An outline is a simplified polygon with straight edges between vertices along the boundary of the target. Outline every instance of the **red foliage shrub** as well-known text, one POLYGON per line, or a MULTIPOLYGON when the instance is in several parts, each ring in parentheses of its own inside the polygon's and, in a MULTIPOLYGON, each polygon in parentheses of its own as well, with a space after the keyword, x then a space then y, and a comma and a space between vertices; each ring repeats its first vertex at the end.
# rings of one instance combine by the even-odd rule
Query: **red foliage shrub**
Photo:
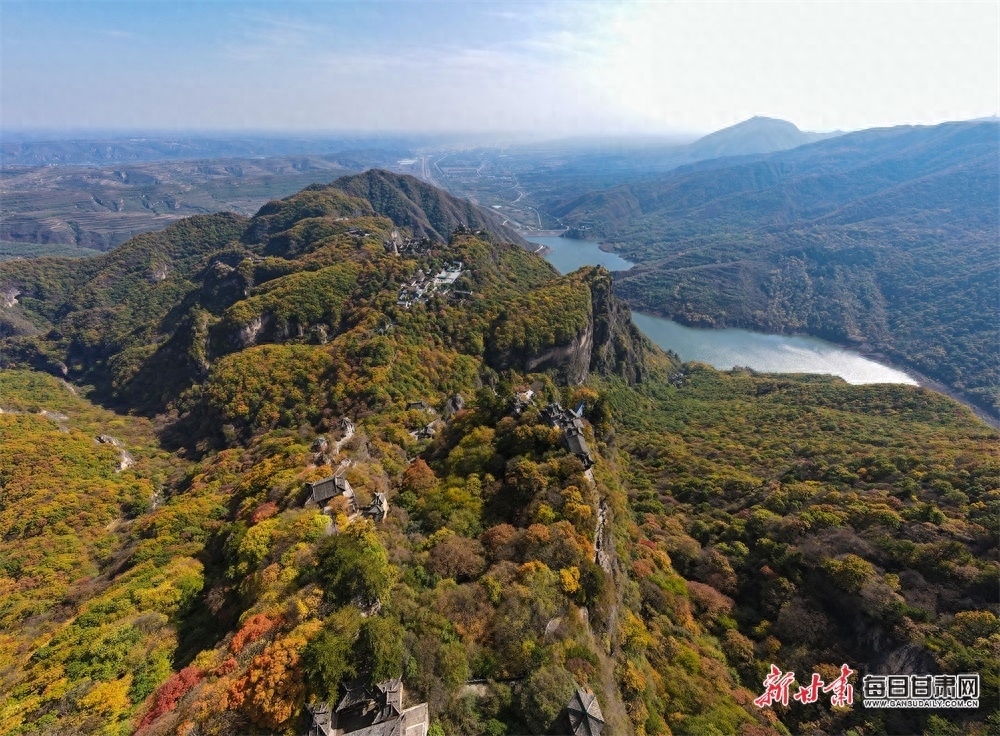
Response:
POLYGON ((427 567, 434 572, 445 578, 453 578, 459 581, 476 577, 486 569, 486 562, 482 556, 483 548, 479 541, 452 534, 440 541, 431 549, 427 567))
POLYGON ((244 711, 253 722, 272 730, 282 730, 300 711, 305 692, 300 649, 305 642, 301 640, 282 639, 268 645, 261 654, 254 657, 246 674, 231 686, 228 693, 230 707, 244 711))
POLYGON ((649 577, 655 573, 655 567, 646 560, 636 560, 632 566, 634 575, 638 578, 644 578, 649 577))
POLYGON ((417 458, 406 470, 403 475, 401 488, 404 491, 410 490, 419 496, 423 492, 432 488, 437 484, 437 479, 434 473, 423 459, 417 458))
POLYGON ((734 609, 734 601, 730 598, 709 585, 694 581, 687 581, 688 595, 698 611, 714 619, 720 615, 728 615, 734 609))
POLYGON ((255 509, 251 516, 251 523, 255 524, 271 517, 278 513, 278 507, 276 503, 272 501, 269 501, 262 504, 255 509))
POLYGON ((525 534, 525 538, 526 544, 530 547, 536 547, 547 544, 551 541, 551 537, 548 527, 537 523, 529 526, 525 534))
POLYGON ((138 727, 140 731, 155 721, 159 717, 175 708, 178 701, 198 683, 203 678, 204 673, 194 665, 190 665, 172 676, 161 685, 154 696, 152 708, 148 711, 140 722, 138 727))
POLYGON ((230 649, 233 654, 238 654, 250 643, 268 634, 276 628, 280 623, 280 619, 273 619, 264 614, 257 614, 250 618, 234 636, 230 644, 230 649))

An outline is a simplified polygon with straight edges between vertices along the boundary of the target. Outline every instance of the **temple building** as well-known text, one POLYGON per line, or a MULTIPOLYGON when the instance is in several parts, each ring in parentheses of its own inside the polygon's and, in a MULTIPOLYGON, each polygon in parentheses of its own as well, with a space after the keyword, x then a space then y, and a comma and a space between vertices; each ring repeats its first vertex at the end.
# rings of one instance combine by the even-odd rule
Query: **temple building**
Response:
POLYGON ((339 703, 332 710, 327 702, 308 707, 313 717, 308 736, 426 736, 429 726, 429 714, 427 702, 403 709, 403 686, 400 677, 371 686, 363 681, 356 681, 345 686, 345 692, 339 703))

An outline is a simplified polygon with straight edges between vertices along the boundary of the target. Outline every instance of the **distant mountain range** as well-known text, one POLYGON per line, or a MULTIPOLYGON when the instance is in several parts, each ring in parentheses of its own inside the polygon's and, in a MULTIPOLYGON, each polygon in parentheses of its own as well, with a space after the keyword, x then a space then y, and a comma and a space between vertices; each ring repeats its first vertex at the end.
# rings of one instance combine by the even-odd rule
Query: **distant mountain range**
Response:
MULTIPOLYGON (((790 122, 766 117, 755 117, 689 142, 659 138, 646 138, 551 142, 543 145, 511 147, 501 165, 513 173, 531 194, 530 203, 543 211, 550 211, 569 196, 581 194, 589 189, 606 189, 650 177, 661 176, 682 166, 722 157, 750 155, 786 150, 840 135, 840 131, 825 133, 803 132, 790 122)), ((475 178, 461 181, 469 195, 482 200, 489 199, 490 180, 475 178)), ((491 153, 485 149, 474 153, 469 160, 489 159, 491 153)), ((501 190, 492 194, 503 195, 501 190)))
MULTIPOLYGON (((991 149, 996 147, 996 122, 966 122, 927 127, 904 126, 855 132, 790 150, 778 151, 742 158, 710 158, 643 181, 569 198, 550 212, 572 227, 581 222, 592 222, 594 233, 613 239, 633 224, 646 230, 657 225, 657 217, 666 213, 696 215, 693 210, 735 195, 753 200, 753 206, 729 207, 730 213, 747 226, 787 223, 832 213, 851 201, 886 192, 890 188, 971 163, 989 169, 991 149), (655 218, 641 223, 639 218, 655 218)), ((728 145, 726 137, 715 138, 720 148, 728 145)), ((650 231, 646 240, 656 240, 659 234, 650 231)), ((736 130, 732 127, 710 137, 736 130)), ((706 212, 701 211, 696 216, 704 220, 706 212)), ((717 215, 720 207, 714 207, 710 214, 717 215)), ((705 138, 691 145, 700 147, 705 138)), ((919 206, 934 204, 930 199, 919 206)))
POLYGON ((621 275, 620 289, 636 308, 667 315, 687 323, 807 333, 878 352, 958 390, 994 414, 1000 409, 998 361, 995 335, 998 292, 997 246, 999 230, 997 203, 1000 199, 1000 123, 986 121, 859 131, 780 152, 703 161, 641 182, 573 197, 548 211, 581 233, 601 238, 639 266, 621 275))
POLYGON ((374 150, 388 157, 409 155, 413 147, 423 141, 397 137, 343 136, 175 136, 160 134, 75 138, 46 137, 42 136, 28 137, 5 133, 0 144, 0 164, 5 166, 96 165, 229 158, 258 158, 295 155, 324 155, 337 154, 349 158, 354 157, 367 158, 374 150))
MULTIPOLYGON (((249 216, 269 200, 287 196, 314 182, 327 182, 341 172, 362 171, 370 168, 407 169, 401 162, 422 160, 416 149, 446 145, 445 141, 428 137, 190 136, 129 136, 59 140, 6 135, 0 143, 0 160, 4 173, 3 209, 0 213, 0 240, 12 243, 3 253, 13 256, 64 253, 67 247, 108 250, 139 233, 163 228, 182 217, 225 209, 249 216)), ((717 156, 778 150, 813 140, 818 134, 802 133, 790 123, 757 117, 687 145, 672 139, 634 141, 594 140, 555 143, 553 151, 546 145, 521 147, 526 180, 541 172, 545 183, 531 185, 533 192, 556 184, 558 196, 563 196, 565 180, 572 180, 575 193, 717 156)), ((508 220, 537 221, 536 202, 529 197, 522 212, 504 208, 508 220)), ((498 199, 460 184, 453 189, 477 201, 498 199)), ((485 179, 474 174, 471 184, 509 188, 505 178, 485 179)), ((419 224, 413 232, 440 239, 448 233, 431 232, 419 224)), ((520 243, 520 237, 509 227, 504 238, 520 243)), ((453 224, 469 220, 469 211, 453 218, 453 224)), ((479 154, 475 154, 470 174, 480 165, 479 154)), ((450 162, 461 157, 457 150, 447 154, 450 162)), ((503 218, 489 226, 499 233, 503 218)), ((434 174, 446 179, 444 170, 434 174)))
MULTIPOLYGON (((379 159, 378 163, 388 163, 392 158, 409 157, 419 148, 449 146, 442 136, 384 136, 340 135, 318 136, 264 135, 225 136, 148 134, 144 135, 114 135, 85 137, 33 136, 18 135, 5 132, 0 143, 0 166, 103 165, 228 158, 257 158, 297 155, 339 155, 346 158, 379 159)), ((688 145, 668 139, 651 142, 610 141, 601 137, 584 140, 557 142, 556 147, 568 150, 652 148, 676 151, 689 161, 720 156, 783 150, 837 134, 805 133, 786 121, 759 116, 708 135, 688 145)), ((537 147, 533 144, 522 147, 529 150, 537 147)), ((541 144, 542 150, 552 144, 541 144)))

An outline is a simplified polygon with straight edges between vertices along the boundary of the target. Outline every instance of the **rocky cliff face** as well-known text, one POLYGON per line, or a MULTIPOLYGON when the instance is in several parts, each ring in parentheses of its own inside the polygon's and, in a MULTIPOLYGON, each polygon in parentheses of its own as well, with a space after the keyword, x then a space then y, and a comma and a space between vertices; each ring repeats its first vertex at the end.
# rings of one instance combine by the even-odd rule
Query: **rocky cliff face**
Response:
POLYGON ((640 383, 648 373, 647 357, 652 345, 632 321, 629 307, 615 295, 611 274, 603 268, 595 268, 587 278, 592 297, 594 321, 594 348, 590 361, 590 370, 601 375, 620 375, 631 384, 640 383))
POLYGON ((550 369, 556 369, 569 384, 576 385, 583 383, 589 375, 591 358, 593 351, 594 326, 592 321, 567 344, 557 345, 537 354, 523 354, 520 361, 508 363, 509 366, 516 366, 527 372, 543 372, 550 369))
MULTIPOLYGON (((583 301, 587 313, 578 322, 580 326, 569 335, 551 341, 524 339, 511 347, 500 348, 496 337, 486 360, 497 369, 515 368, 524 371, 557 371, 564 380, 574 385, 584 382, 592 371, 601 375, 619 375, 632 384, 642 381, 648 372, 647 359, 652 346, 632 322, 629 308, 614 295, 611 273, 602 268, 595 268, 569 276, 563 286, 570 285, 578 297, 580 290, 588 290, 589 298, 583 301)), ((543 308, 555 312, 579 310, 582 303, 551 304, 548 300, 543 308)), ((528 331, 545 329, 528 323, 524 329, 528 331)), ((535 313, 540 321, 545 315, 535 313)))
POLYGON ((19 304, 18 299, 22 292, 17 286, 10 284, 0 286, 0 337, 38 334, 38 329, 25 316, 19 304))

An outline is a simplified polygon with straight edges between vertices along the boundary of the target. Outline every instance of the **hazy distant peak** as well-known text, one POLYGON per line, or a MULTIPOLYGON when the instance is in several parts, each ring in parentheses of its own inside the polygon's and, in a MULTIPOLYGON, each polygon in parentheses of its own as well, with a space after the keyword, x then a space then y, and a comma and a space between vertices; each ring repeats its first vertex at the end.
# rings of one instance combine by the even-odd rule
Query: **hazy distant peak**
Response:
MULTIPOLYGON (((782 119, 765 116, 757 115, 732 126, 727 130, 735 128, 754 126, 762 126, 777 127, 799 131, 798 127, 794 123, 782 119)), ((716 132, 722 132, 721 130, 716 132)))
POLYGON ((707 135, 691 144, 687 149, 693 160, 700 160, 719 157, 765 153, 790 149, 836 135, 839 133, 819 133, 803 132, 794 124, 788 121, 762 116, 755 116, 749 119, 707 135))

